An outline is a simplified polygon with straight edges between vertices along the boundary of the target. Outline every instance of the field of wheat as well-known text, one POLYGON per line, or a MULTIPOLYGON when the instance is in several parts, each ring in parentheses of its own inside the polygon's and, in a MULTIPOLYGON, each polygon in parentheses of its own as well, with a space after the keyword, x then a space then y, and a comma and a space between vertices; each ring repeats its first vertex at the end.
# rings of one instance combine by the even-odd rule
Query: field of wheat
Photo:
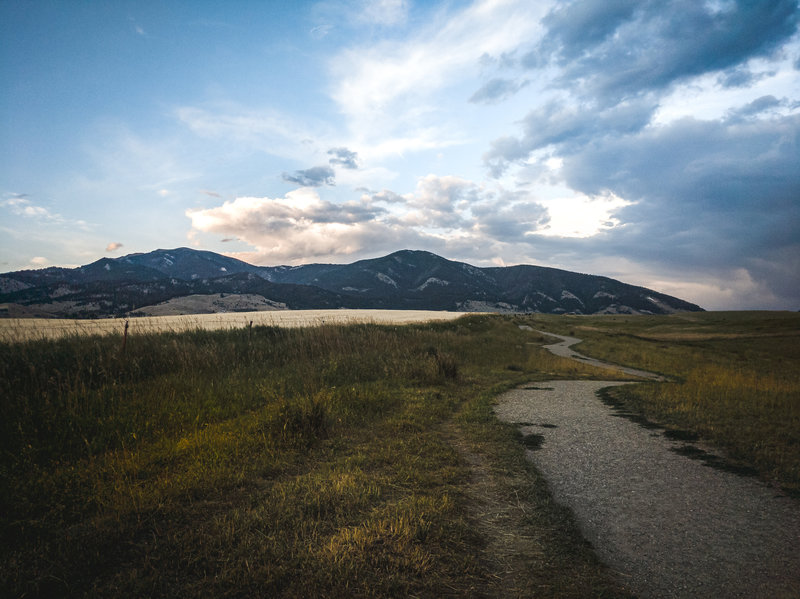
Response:
POLYGON ((208 330, 233 329, 254 326, 271 326, 286 327, 313 326, 327 324, 354 324, 361 323, 390 324, 404 324, 420 322, 450 320, 463 316, 463 312, 409 310, 287 310, 139 317, 131 318, 79 319, 8 318, 0 320, 0 341, 8 342, 41 339, 52 339, 75 335, 102 335, 123 333, 127 326, 129 334, 160 332, 175 332, 199 329, 208 330))

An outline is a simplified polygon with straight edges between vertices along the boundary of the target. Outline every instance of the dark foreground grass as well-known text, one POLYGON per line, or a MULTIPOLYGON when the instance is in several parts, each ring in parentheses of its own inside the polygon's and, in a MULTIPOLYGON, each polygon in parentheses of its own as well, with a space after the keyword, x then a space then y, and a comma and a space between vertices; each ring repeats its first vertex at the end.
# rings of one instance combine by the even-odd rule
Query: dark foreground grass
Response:
POLYGON ((527 381, 593 375, 590 368, 548 355, 512 318, 485 316, 446 323, 397 327, 366 325, 142 335, 129 338, 124 352, 120 337, 89 337, 0 345, 0 379, 4 393, 0 408, 0 587, 4 595, 23 597, 309 597, 616 596, 621 591, 578 535, 569 515, 551 503, 544 483, 525 462, 518 431, 495 420, 490 404, 499 391, 527 381), (490 497, 493 513, 517 513, 512 519, 488 518, 482 507, 490 497))
POLYGON ((649 420, 692 432, 724 450, 734 466, 756 470, 765 480, 774 481, 792 494, 800 495, 800 314, 785 312, 711 312, 678 314, 670 316, 535 317, 534 327, 573 335, 585 340, 576 349, 586 354, 616 363, 663 373, 675 380, 669 383, 649 383, 612 389, 610 394, 628 409, 636 411, 649 420))

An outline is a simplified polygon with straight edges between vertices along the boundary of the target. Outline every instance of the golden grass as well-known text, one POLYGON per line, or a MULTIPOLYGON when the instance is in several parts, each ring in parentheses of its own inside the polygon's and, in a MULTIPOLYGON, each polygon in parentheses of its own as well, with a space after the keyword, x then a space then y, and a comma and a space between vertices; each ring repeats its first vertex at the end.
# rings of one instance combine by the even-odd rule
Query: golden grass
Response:
MULTIPOLYGON (((533 379, 553 378, 561 364, 536 348, 510 318, 482 316, 447 322, 405 326, 352 325, 150 334, 133 335, 123 353, 119 334, 0 344, 0 373, 7 400, 0 405, 0 587, 15 597, 127 597, 266 596, 275 597, 506 596, 495 562, 484 551, 493 545, 477 530, 465 487, 472 469, 452 443, 453 428, 462 432, 468 451, 486 454, 484 469, 518 472, 513 490, 501 487, 495 496, 526 508, 531 517, 497 533, 534 537, 544 527, 537 567, 519 567, 517 579, 530 596, 586 596, 586 588, 600 588, 609 597, 619 589, 582 544, 569 518, 548 502, 545 484, 527 470, 516 430, 495 421, 490 404, 497 392, 533 379), (557 592, 568 579, 572 592, 557 592)), ((571 364, 566 376, 581 376, 581 365, 571 364)))
POLYGON ((458 312, 407 310, 344 310, 287 310, 143 317, 130 318, 78 319, 12 318, 0 319, 0 342, 13 342, 40 339, 54 339, 78 335, 96 335, 123 334, 127 322, 129 326, 129 334, 188 331, 197 329, 208 330, 220 330, 260 326, 297 327, 330 324, 354 324, 363 323, 386 324, 403 324, 457 319, 466 313, 458 312))
POLYGON ((643 413, 648 419, 673 427, 690 430, 724 450, 732 461, 756 469, 763 478, 776 482, 792 493, 800 491, 800 314, 783 312, 719 312, 682 314, 663 317, 537 317, 537 326, 559 332, 570 332, 586 340, 576 348, 586 354, 617 363, 662 373, 674 378, 674 382, 642 384, 638 386, 614 389, 611 394, 624 401, 627 407, 643 413))

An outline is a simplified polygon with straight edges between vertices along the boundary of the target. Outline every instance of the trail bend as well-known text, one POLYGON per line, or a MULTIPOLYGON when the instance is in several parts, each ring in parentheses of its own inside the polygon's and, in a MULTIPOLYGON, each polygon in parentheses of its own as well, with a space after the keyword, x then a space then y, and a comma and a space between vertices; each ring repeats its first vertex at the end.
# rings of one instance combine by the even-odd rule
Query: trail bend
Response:
MULTIPOLYGON (((584 536, 592 544, 600 558, 618 573, 622 581, 638 596, 648 598, 744 597, 751 598, 800 597, 800 503, 755 480, 713 468, 674 452, 685 444, 665 437, 662 431, 645 428, 616 414, 596 396, 599 389, 626 383, 592 380, 539 382, 501 395, 495 409, 500 420, 520 425, 523 433, 540 435, 541 447, 526 454, 546 478, 556 501, 572 509, 584 536)), ((560 342, 546 347, 553 353, 607 368, 620 368, 576 353, 570 349, 579 339, 560 336, 560 342)), ((661 376, 633 369, 623 369, 630 374, 661 380, 661 376)))

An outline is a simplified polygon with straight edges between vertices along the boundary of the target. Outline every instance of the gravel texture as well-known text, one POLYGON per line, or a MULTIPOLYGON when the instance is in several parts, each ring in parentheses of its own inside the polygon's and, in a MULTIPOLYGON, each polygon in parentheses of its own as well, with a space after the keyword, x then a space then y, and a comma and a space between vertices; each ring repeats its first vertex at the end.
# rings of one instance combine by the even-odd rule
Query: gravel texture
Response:
POLYGON ((666 438, 660 430, 648 429, 617 415, 595 395, 600 388, 624 383, 604 381, 549 381, 510 391, 499 398, 496 412, 502 421, 520 424, 524 434, 541 435, 541 448, 527 451, 529 457, 547 479, 556 500, 572 509, 585 536, 602 559, 617 572, 630 589, 641 597, 770 597, 800 597, 800 503, 753 479, 715 469, 674 452, 685 443, 666 438))

